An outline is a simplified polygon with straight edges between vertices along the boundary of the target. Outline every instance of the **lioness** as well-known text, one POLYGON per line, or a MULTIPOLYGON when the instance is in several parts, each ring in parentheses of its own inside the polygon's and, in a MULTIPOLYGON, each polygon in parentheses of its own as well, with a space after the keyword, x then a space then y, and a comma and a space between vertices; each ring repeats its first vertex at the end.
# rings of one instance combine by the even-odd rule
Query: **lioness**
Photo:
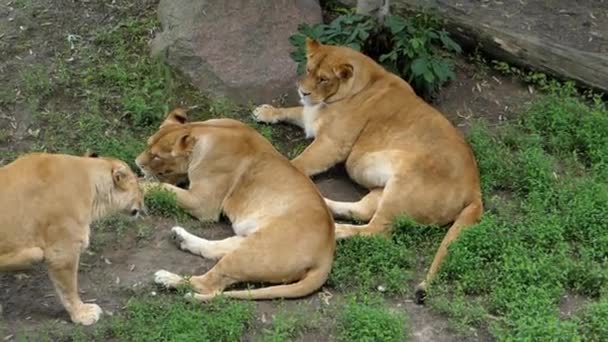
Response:
POLYGON ((171 111, 158 131, 149 138, 146 150, 137 157, 136 163, 145 174, 156 176, 159 180, 176 182, 188 175, 189 189, 185 190, 168 183, 161 183, 162 188, 175 192, 179 205, 200 220, 217 221, 222 212, 229 218, 236 236, 218 241, 211 241, 192 235, 180 227, 173 227, 172 232, 181 249, 206 258, 219 259, 218 263, 205 274, 187 279, 163 270, 156 272, 154 281, 170 289, 187 282, 198 292, 190 298, 207 300, 221 293, 229 297, 245 299, 293 298, 308 295, 322 286, 330 271, 335 248, 334 225, 333 219, 320 194, 310 179, 302 174, 267 141, 253 129, 235 120, 219 119, 188 123, 185 111, 178 109, 171 111), (223 291, 227 286, 240 282, 266 282, 280 285, 250 290, 223 291))
POLYGON ((267 105, 258 106, 253 113, 258 121, 270 123, 285 121, 301 126, 308 137, 314 137, 314 141, 291 163, 307 175, 318 174, 345 160, 346 171, 354 181, 370 189, 369 193, 358 202, 351 203, 325 200, 335 217, 369 222, 364 225, 336 224, 336 237, 342 238, 359 234, 364 235, 388 232, 395 217, 404 213, 419 223, 444 225, 453 222, 439 248, 424 281, 417 286, 416 296, 418 303, 424 300, 427 286, 438 270, 447 252, 448 244, 456 238, 466 226, 476 223, 483 212, 478 171, 474 155, 462 136, 444 116, 417 96, 407 82, 391 73, 363 54, 346 47, 324 45, 310 39, 306 41, 307 54, 306 75, 300 80, 298 90, 303 107, 277 108, 267 105))
POLYGON ((28 269, 35 264, 44 261, 48 267, 49 274, 59 298, 74 323, 89 325, 98 321, 102 311, 97 304, 84 304, 79 296, 77 282, 79 254, 89 246, 90 223, 114 211, 126 210, 136 217, 143 208, 143 195, 139 188, 136 176, 124 162, 115 159, 86 156, 82 157, 57 154, 33 153, 21 157, 0 169, 0 236, 0 271, 16 271, 28 269))

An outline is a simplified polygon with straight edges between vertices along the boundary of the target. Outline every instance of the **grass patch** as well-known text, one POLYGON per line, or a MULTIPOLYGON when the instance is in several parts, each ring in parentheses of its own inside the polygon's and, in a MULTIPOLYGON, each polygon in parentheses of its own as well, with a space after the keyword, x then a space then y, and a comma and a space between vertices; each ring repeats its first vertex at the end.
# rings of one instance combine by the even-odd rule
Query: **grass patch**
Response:
MULTIPOLYGON (((530 106, 519 121, 490 129, 482 122, 474 126, 469 137, 479 163, 483 190, 488 210, 479 224, 468 230, 453 244, 440 274, 437 289, 435 306, 451 314, 460 325, 480 325, 485 312, 498 318, 490 323, 490 331, 499 340, 578 340, 588 324, 590 331, 602 331, 608 323, 588 319, 561 319, 559 313, 559 299, 568 291, 596 298, 608 287, 608 189, 606 185, 606 162, 608 154, 608 112, 602 103, 589 104, 572 95, 567 88, 557 93, 546 96, 530 106), (469 305, 471 296, 477 297, 479 305, 469 305)), ((599 304, 589 310, 602 310, 599 304)))
POLYGON ((203 305, 187 302, 181 299, 172 300, 162 298, 139 298, 131 299, 127 305, 124 317, 113 320, 106 333, 106 337, 114 337, 124 341, 236 341, 242 336, 250 324, 253 317, 253 307, 251 303, 242 301, 235 301, 219 298, 203 305))
POLYGON ((303 312, 299 310, 294 310, 290 311, 283 309, 274 315, 271 327, 267 329, 264 329, 264 333, 260 340, 266 342, 278 342, 294 340, 299 337, 308 330, 316 328, 319 324, 317 316, 308 312, 303 312))
POLYGON ((404 313, 390 310, 382 301, 375 298, 354 296, 350 298, 340 314, 338 326, 338 341, 388 341, 402 342, 408 340, 406 324, 407 320, 404 313))
POLYGON ((356 236, 349 239, 339 240, 333 265, 328 284, 342 290, 373 291, 379 290, 394 295, 404 295, 410 293, 409 281, 412 280, 412 270, 415 265, 417 255, 423 255, 426 259, 431 260, 439 242, 445 234, 445 229, 439 227, 420 225, 407 218, 398 218, 393 225, 393 232, 390 237, 378 236, 356 236))
POLYGON ((175 193, 171 191, 163 189, 159 186, 157 186, 146 193, 144 201, 150 215, 164 217, 170 217, 175 218, 180 221, 188 219, 189 215, 177 204, 177 197, 175 193))
POLYGON ((608 298, 604 297, 599 302, 591 304, 577 317, 579 333, 584 341, 595 341, 599 342, 608 340, 608 298))
POLYGON ((68 65, 65 61, 74 52, 70 50, 70 43, 66 42, 65 51, 58 54, 54 69, 48 71, 35 68, 21 73, 24 92, 34 112, 35 118, 42 128, 39 138, 33 146, 33 150, 79 154, 87 150, 93 150, 103 155, 117 157, 133 165, 134 158, 145 146, 146 138, 154 132, 170 108, 178 105, 195 108, 189 114, 194 119, 204 119, 210 116, 212 102, 173 72, 161 61, 149 56, 148 48, 149 32, 158 25, 154 18, 126 19, 111 29, 103 28, 89 40, 79 40, 77 46, 77 59, 68 65))
POLYGON ((359 290, 372 291, 377 290, 380 285, 390 294, 404 294, 407 290, 407 282, 410 278, 410 269, 413 263, 413 255, 401 245, 388 238, 380 236, 362 237, 356 236, 352 238, 338 241, 338 245, 328 284, 341 290, 359 290))

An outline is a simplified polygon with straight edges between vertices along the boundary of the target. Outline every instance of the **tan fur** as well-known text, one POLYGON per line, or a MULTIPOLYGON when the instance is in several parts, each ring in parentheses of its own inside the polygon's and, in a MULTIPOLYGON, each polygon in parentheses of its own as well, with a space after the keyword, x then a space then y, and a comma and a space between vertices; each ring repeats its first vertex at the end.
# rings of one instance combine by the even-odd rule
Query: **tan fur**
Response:
POLYGON ((253 129, 235 120, 217 119, 185 124, 184 111, 172 111, 156 134, 149 138, 147 149, 138 156, 136 162, 145 174, 170 182, 187 177, 190 182, 189 189, 185 190, 168 183, 162 183, 163 188, 176 192, 178 204, 200 220, 211 221, 218 220, 222 212, 231 220, 236 236, 218 241, 210 241, 193 235, 180 227, 173 227, 173 234, 181 249, 206 258, 219 259, 218 263, 204 275, 187 279, 163 270, 156 272, 156 282, 170 288, 188 281, 198 293, 194 295, 194 299, 205 300, 222 293, 229 297, 247 299, 292 298, 308 295, 322 286, 330 271, 335 247, 334 226, 332 216, 311 180, 301 173, 268 142, 253 129), (223 291, 229 285, 241 282, 260 282, 283 284, 247 291, 223 291))
POLYGON ((463 228, 477 222, 483 211, 477 166, 472 151, 462 136, 444 116, 417 96, 406 82, 385 70, 368 57, 347 47, 322 45, 315 41, 307 40, 307 72, 299 84, 299 91, 304 107, 280 108, 264 105, 254 109, 254 117, 263 122, 287 121, 303 126, 307 135, 316 138, 292 163, 308 176, 323 172, 338 163, 345 162, 348 173, 353 180, 371 190, 370 194, 357 203, 338 202, 325 199, 335 217, 370 221, 364 225, 336 224, 336 236, 340 238, 361 234, 388 233, 395 217, 404 214, 421 223, 445 225, 453 222, 440 246, 424 281, 419 285, 417 297, 421 301, 425 295, 425 289, 438 270, 447 252, 447 245, 458 236, 463 228))
POLYGON ((0 196, 0 271, 15 271, 28 269, 35 264, 44 261, 48 267, 49 274, 61 302, 70 315, 73 322, 88 325, 95 323, 101 315, 101 309, 96 304, 84 304, 79 296, 77 282, 78 265, 80 253, 89 246, 90 225, 93 221, 115 211, 126 210, 135 215, 143 208, 143 196, 138 186, 136 176, 124 162, 108 158, 95 158, 53 154, 36 153, 23 156, 0 169, 0 183, 3 187, 0 196))

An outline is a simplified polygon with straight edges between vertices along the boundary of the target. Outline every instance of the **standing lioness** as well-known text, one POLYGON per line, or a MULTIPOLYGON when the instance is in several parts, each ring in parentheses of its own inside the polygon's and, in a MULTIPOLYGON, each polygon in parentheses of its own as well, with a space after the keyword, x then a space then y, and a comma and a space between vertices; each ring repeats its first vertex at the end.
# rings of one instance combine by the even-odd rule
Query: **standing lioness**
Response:
POLYGON ((197 293, 194 298, 204 300, 219 294, 229 285, 242 282, 261 282, 281 284, 260 289, 222 292, 225 296, 247 299, 293 298, 308 295, 322 286, 330 272, 335 246, 333 219, 322 198, 309 178, 302 174, 267 141, 253 129, 235 120, 219 119, 187 124, 184 110, 176 109, 170 113, 159 129, 148 141, 147 149, 137 157, 136 162, 145 174, 155 176, 162 181, 176 182, 187 177, 190 183, 188 191, 163 182, 162 187, 176 193, 179 205, 200 220, 218 220, 222 211, 230 220, 236 236, 218 241, 211 241, 194 236, 181 227, 173 227, 173 233, 181 249, 206 258, 219 259, 218 263, 204 275, 186 279, 166 271, 158 271, 155 276, 155 282, 170 288, 189 282, 197 293))
POLYGON ((448 244, 458 236, 464 227, 476 223, 483 212, 478 171, 472 151, 461 135, 446 118, 416 95, 408 84, 397 76, 388 72, 367 56, 346 47, 323 45, 307 39, 307 73, 299 83, 299 92, 303 107, 277 108, 267 105, 259 106, 253 114, 260 121, 272 123, 285 120, 303 127, 307 136, 316 138, 292 163, 307 175, 318 174, 345 160, 349 177, 371 190, 360 202, 351 203, 326 200, 331 212, 337 217, 370 222, 364 225, 336 224, 336 237, 387 232, 396 216, 404 214, 421 223, 445 225, 453 222, 440 246, 424 281, 418 286, 417 300, 422 302, 428 284, 437 272, 447 252, 448 244))
POLYGON ((126 210, 136 217, 143 207, 143 196, 138 186, 136 176, 124 162, 108 158, 81 157, 55 154, 36 153, 23 156, 0 169, 0 271, 14 271, 23 270, 43 261, 47 264, 50 277, 61 302, 70 315, 73 322, 88 325, 95 323, 103 312, 96 304, 84 304, 79 296, 77 282, 78 265, 80 253, 89 246, 90 223, 116 210, 126 210))

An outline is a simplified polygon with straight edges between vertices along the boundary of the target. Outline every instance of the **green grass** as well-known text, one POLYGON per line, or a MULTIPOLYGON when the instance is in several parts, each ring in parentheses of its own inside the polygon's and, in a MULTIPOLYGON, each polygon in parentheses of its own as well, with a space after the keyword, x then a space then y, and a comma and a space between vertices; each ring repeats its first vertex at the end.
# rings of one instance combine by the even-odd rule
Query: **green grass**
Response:
POLYGON ((99 330, 97 335, 105 335, 105 337, 114 337, 122 341, 236 341, 243 335, 250 324, 253 317, 253 307, 250 302, 238 301, 232 301, 220 298, 204 304, 189 303, 184 300, 167 299, 169 298, 134 298, 129 301, 123 316, 113 319, 105 332, 99 330))
POLYGON ((338 325, 338 341, 370 341, 402 342, 408 340, 406 323, 407 321, 405 314, 401 312, 392 310, 381 300, 364 296, 352 296, 348 301, 340 314, 338 325))
POLYGON ((280 309, 272 318, 272 322, 270 327, 264 330, 260 341, 269 342, 280 342, 293 340, 303 335, 307 330, 316 329, 319 324, 320 324, 318 314, 302 311, 299 307, 295 309, 289 310, 285 308, 280 309))
POLYGON ((576 318, 580 335, 585 341, 605 341, 608 336, 608 297, 604 297, 599 302, 591 304, 580 313, 576 318))
POLYGON ((362 237, 358 236, 348 239, 338 241, 335 258, 328 284, 341 290, 346 291, 352 290, 368 292, 381 290, 389 295, 406 295, 412 293, 408 283, 413 279, 412 272, 416 262, 416 254, 422 254, 426 259, 431 260, 437 243, 445 234, 445 230, 439 227, 419 225, 406 218, 398 218, 394 224, 393 232, 391 237, 377 236, 362 237))
POLYGON ((180 221, 188 220, 189 216, 178 204, 176 194, 173 192, 156 187, 150 190, 150 192, 146 193, 145 200, 145 204, 149 214, 156 216, 174 218, 180 221))
POLYGON ((388 238, 380 236, 354 237, 350 239, 339 241, 328 284, 341 290, 359 290, 374 291, 380 286, 384 287, 389 294, 403 294, 407 289, 405 285, 410 278, 410 270, 413 263, 413 255, 401 245, 388 238))
MULTIPOLYGON (((589 340, 607 340, 608 320, 595 318, 606 314, 605 298, 586 309, 580 317, 564 318, 560 313, 560 299, 570 292, 596 300, 608 294, 608 117, 608 111, 603 103, 583 100, 566 86, 537 100, 515 121, 494 127, 482 121, 474 123, 468 136, 479 164, 486 212, 479 224, 466 230, 452 246, 438 277, 429 290, 428 300, 431 307, 450 316, 453 327, 465 335, 479 328, 486 328, 498 340, 540 340, 571 341, 589 335, 589 340)), ((395 230, 390 238, 375 237, 350 239, 339 243, 329 284, 343 291, 355 289, 369 293, 384 285, 388 295, 411 295, 410 281, 417 255, 427 268, 445 232, 444 228, 422 226, 400 218, 394 225, 395 230)))
POLYGON ((90 42, 80 47, 78 59, 69 64, 65 62, 69 49, 69 43, 65 43, 65 52, 60 52, 53 69, 28 68, 21 73, 24 92, 37 122, 42 128, 39 138, 34 141, 34 150, 80 154, 87 150, 93 150, 103 155, 113 156, 129 162, 133 167, 133 160, 145 146, 146 138, 155 131, 169 109, 177 105, 196 107, 188 113, 193 120, 205 119, 214 114, 219 107, 229 112, 224 115, 234 115, 235 107, 222 106, 207 98, 177 75, 163 62, 149 56, 148 47, 149 31, 158 25, 155 19, 128 19, 111 29, 101 28, 90 42))
MULTIPOLYGON (((608 287, 608 189, 606 185, 606 162, 608 154, 608 112, 602 103, 590 104, 568 94, 560 93, 547 96, 534 103, 519 121, 490 130, 483 122, 473 128, 469 137, 478 159, 488 211, 478 225, 464 232, 459 240, 452 245, 441 273, 440 288, 454 289, 436 297, 436 305, 453 314, 457 320, 462 318, 460 307, 472 296, 485 305, 476 307, 483 314, 482 308, 499 319, 489 323, 491 332, 499 340, 577 340, 583 321, 561 319, 559 313, 559 300, 567 291, 596 298, 608 287)), ((608 327, 608 321, 591 321, 592 330, 601 333, 608 327)), ((471 324, 481 324, 480 315, 469 315, 471 324)))

